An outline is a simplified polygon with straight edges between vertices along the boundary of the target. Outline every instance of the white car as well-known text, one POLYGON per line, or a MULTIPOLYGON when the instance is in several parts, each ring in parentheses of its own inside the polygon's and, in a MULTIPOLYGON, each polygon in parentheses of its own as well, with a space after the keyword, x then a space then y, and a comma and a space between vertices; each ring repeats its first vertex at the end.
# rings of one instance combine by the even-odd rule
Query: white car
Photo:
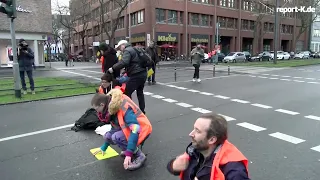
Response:
POLYGON ((246 61, 246 57, 244 53, 242 52, 232 52, 230 53, 226 56, 224 57, 223 62, 227 63, 228 62, 234 62, 232 63, 240 62, 244 62, 246 61))
POLYGON ((308 51, 302 51, 304 52, 300 52, 294 55, 294 59, 298 59, 296 58, 303 59, 309 59, 310 55, 308 51))
MULTIPOLYGON (((274 59, 274 51, 270 51, 271 59, 274 59)), ((277 56, 280 54, 284 53, 284 51, 277 51, 277 56)), ((278 57, 277 58, 278 60, 278 57)))
POLYGON ((290 58, 290 54, 288 52, 285 52, 281 53, 277 53, 277 59, 285 60, 289 60, 290 58))

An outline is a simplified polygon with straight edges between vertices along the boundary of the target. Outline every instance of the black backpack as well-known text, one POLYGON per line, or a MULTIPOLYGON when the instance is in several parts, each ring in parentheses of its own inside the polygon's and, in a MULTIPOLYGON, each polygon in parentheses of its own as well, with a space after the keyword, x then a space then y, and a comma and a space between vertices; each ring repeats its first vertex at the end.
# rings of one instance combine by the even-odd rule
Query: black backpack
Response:
POLYGON ((107 123, 100 121, 97 114, 96 110, 93 108, 88 108, 85 113, 76 121, 74 126, 70 129, 76 132, 82 130, 88 130, 86 129, 94 130, 98 127, 107 124, 107 123))
POLYGON ((137 54, 139 58, 141 61, 142 66, 145 67, 152 67, 154 64, 154 62, 150 56, 144 49, 140 48, 133 47, 133 48, 137 54))

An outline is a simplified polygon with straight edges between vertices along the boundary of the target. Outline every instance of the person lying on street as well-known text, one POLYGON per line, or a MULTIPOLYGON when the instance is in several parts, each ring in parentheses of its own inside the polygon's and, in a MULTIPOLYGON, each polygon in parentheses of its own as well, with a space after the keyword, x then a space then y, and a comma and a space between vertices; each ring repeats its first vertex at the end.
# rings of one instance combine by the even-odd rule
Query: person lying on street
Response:
POLYGON ((227 139, 227 122, 224 117, 212 113, 204 114, 197 119, 195 123, 192 132, 188 135, 192 138, 192 142, 188 146, 185 153, 169 161, 167 168, 170 173, 176 176, 180 176, 180 180, 245 180, 249 180, 248 169, 248 159, 231 143, 227 139))
POLYGON ((99 114, 99 118, 103 121, 109 121, 112 127, 112 129, 104 135, 105 142, 98 151, 94 152, 94 155, 100 153, 104 154, 107 149, 110 145, 117 145, 121 150, 121 156, 125 157, 123 166, 127 170, 135 170, 139 168, 143 165, 146 160, 146 156, 145 155, 138 146, 143 145, 145 140, 148 138, 152 131, 152 126, 149 120, 145 115, 134 102, 119 89, 115 88, 110 91, 107 95, 97 93, 92 99, 91 103, 93 107, 99 114))

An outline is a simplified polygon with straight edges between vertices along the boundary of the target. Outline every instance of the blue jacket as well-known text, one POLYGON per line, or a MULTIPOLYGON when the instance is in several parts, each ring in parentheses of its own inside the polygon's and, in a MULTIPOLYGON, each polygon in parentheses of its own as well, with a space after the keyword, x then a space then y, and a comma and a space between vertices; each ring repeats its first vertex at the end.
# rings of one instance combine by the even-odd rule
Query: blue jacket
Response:
MULTIPOLYGON (((126 156, 132 156, 137 147, 138 139, 139 136, 138 133, 140 129, 140 126, 136 116, 133 110, 129 107, 124 116, 124 121, 131 130, 131 133, 128 140, 127 148, 126 153, 125 151, 126 156)), ((119 127, 118 119, 117 119, 116 115, 114 115, 110 117, 110 121, 116 125, 111 127, 113 128, 111 129, 118 129, 119 127)), ((110 144, 109 142, 105 141, 105 143, 101 146, 101 150, 103 151, 107 151, 106 150, 110 144)))
POLYGON ((25 52, 20 49, 20 54, 18 56, 19 70, 22 71, 31 71, 33 69, 34 63, 34 53, 28 46, 27 51, 28 52, 25 52))
MULTIPOLYGON (((185 171, 184 172, 184 180, 194 180, 195 176, 200 180, 210 180, 213 161, 215 157, 216 153, 214 152, 206 159, 204 159, 203 155, 196 150, 192 147, 192 143, 190 143, 186 151, 189 154, 190 158, 189 165, 185 171)), ((225 176, 225 180, 250 180, 248 176, 248 172, 246 170, 245 165, 241 162, 230 162, 220 167, 221 170, 225 176)), ((170 160, 167 166, 168 171, 172 174, 177 176, 180 175, 180 172, 174 172, 172 168, 172 164, 175 159, 171 159, 173 160, 170 160)))

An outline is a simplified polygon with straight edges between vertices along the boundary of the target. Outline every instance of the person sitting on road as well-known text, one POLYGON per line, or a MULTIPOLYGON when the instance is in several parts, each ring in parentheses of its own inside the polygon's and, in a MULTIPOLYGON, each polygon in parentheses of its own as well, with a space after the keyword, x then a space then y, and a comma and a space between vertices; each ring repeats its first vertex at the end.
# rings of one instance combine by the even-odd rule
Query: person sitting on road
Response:
POLYGON ((124 168, 128 170, 135 170, 139 168, 143 165, 146 160, 146 156, 141 150, 138 146, 141 145, 141 147, 152 132, 152 126, 150 122, 146 116, 132 100, 127 96, 119 89, 113 89, 106 95, 97 93, 92 99, 91 103, 94 108, 98 113, 98 117, 101 119, 108 120, 113 128, 104 135, 105 142, 98 151, 94 152, 94 155, 100 153, 104 154, 110 144, 115 144, 121 149, 121 156, 125 157, 124 164, 124 168))
POLYGON ((188 146, 185 153, 170 161, 167 166, 168 171, 172 174, 180 177, 181 180, 213 180, 217 179, 222 180, 249 180, 248 169, 248 159, 232 144, 227 139, 227 122, 224 117, 212 113, 204 114, 197 119, 194 125, 194 130, 188 135, 192 138, 192 142, 188 146))
POLYGON ((126 85, 125 84, 129 79, 129 78, 126 74, 126 73, 123 74, 119 77, 115 79, 114 80, 113 75, 107 72, 108 73, 103 74, 101 78, 101 84, 99 88, 97 90, 96 88, 96 93, 105 94, 109 93, 107 91, 109 85, 110 87, 112 82, 115 86, 115 88, 120 88, 124 93, 126 85), (122 86, 119 86, 120 85, 122 86))

